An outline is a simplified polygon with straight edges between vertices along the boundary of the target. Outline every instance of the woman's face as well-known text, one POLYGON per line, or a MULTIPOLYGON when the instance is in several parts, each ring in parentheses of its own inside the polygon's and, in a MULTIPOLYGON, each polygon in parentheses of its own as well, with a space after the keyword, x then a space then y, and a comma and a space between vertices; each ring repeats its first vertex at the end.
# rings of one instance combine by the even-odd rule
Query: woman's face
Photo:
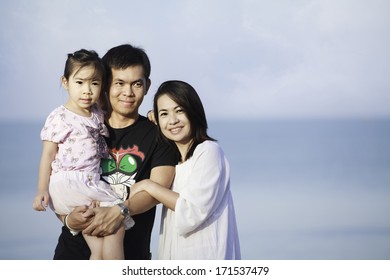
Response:
POLYGON ((185 111, 174 101, 165 93, 158 98, 157 102, 158 122, 161 130, 164 136, 173 141, 179 146, 183 146, 188 147, 191 142, 191 125, 185 111))

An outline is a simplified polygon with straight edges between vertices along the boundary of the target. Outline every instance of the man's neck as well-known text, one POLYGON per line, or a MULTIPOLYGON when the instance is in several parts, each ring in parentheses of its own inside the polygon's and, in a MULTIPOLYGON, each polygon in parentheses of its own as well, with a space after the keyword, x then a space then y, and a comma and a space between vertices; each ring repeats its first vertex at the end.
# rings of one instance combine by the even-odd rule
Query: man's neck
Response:
POLYGON ((107 121, 109 125, 113 128, 114 128, 118 129, 127 127, 135 123, 137 120, 139 116, 139 114, 136 114, 136 116, 130 116, 132 117, 125 116, 112 112, 107 121))

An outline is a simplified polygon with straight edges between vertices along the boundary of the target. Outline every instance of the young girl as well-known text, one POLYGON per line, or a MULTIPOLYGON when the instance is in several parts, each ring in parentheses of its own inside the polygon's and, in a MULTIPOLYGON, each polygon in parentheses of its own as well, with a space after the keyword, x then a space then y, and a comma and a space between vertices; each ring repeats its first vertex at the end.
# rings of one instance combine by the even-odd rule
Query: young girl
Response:
POLYGON ((132 186, 130 196, 134 196, 137 192, 145 191, 164 205, 162 214, 158 255, 158 259, 241 259, 240 248, 234 208, 230 187, 230 173, 229 164, 221 148, 215 140, 207 135, 207 123, 204 110, 200 99, 193 87, 183 81, 169 81, 162 84, 158 89, 154 99, 154 113, 163 138, 170 142, 176 149, 180 162, 176 167, 176 173, 171 190, 165 188, 149 180, 144 180, 132 186))
MULTIPOLYGON (((109 157, 107 146, 103 137, 109 135, 103 121, 103 115, 97 105, 104 80, 104 65, 96 52, 83 49, 68 55, 62 80, 62 85, 69 95, 67 103, 53 110, 49 115, 41 132, 41 138, 43 142, 43 146, 38 178, 38 192, 33 203, 33 208, 38 211, 44 211, 48 205, 57 215, 64 216, 64 224, 70 229, 67 223, 67 216, 76 206, 87 205, 93 207, 98 206, 111 206, 117 203, 121 208, 125 207, 122 202, 108 184, 100 180, 100 159, 109 157)), ((100 238, 83 235, 91 251, 90 259, 123 259, 123 240, 125 229, 130 228, 134 223, 131 217, 127 216, 122 227, 115 234, 100 238)), ((71 230, 72 235, 79 233, 71 230)))

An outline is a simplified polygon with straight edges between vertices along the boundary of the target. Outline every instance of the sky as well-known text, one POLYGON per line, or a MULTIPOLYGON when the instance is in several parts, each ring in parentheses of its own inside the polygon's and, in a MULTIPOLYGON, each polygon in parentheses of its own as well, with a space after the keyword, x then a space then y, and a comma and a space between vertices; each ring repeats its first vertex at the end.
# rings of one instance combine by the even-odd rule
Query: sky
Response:
POLYGON ((102 0, 6 0, 0 3, 0 121, 43 121, 50 111, 67 100, 67 93, 61 89, 60 82, 67 54, 82 48, 96 50, 102 57, 111 47, 127 43, 143 48, 149 56, 152 66, 152 85, 140 110, 143 114, 152 107, 152 96, 160 83, 172 79, 183 80, 193 85, 201 97, 209 119, 227 119, 318 118, 390 118, 390 2, 386 0, 227 0, 167 0, 163 1, 121 0, 106 1, 102 0))

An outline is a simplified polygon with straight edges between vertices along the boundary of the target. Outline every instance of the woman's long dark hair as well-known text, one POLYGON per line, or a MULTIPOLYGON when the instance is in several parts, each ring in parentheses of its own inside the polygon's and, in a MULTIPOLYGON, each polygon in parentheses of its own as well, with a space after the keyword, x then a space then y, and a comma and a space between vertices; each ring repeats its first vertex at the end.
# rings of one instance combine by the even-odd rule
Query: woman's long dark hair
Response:
MULTIPOLYGON (((207 134, 208 125, 203 105, 198 94, 192 86, 185 82, 176 80, 166 81, 160 85, 154 97, 153 108, 157 123, 159 124, 157 102, 162 95, 167 95, 183 109, 191 125, 191 137, 193 141, 187 153, 186 158, 181 161, 185 161, 191 157, 197 145, 207 140, 216 141, 207 134)), ((173 141, 169 140, 162 134, 160 128, 160 134, 164 139, 173 144, 177 151, 177 148, 173 141)))

